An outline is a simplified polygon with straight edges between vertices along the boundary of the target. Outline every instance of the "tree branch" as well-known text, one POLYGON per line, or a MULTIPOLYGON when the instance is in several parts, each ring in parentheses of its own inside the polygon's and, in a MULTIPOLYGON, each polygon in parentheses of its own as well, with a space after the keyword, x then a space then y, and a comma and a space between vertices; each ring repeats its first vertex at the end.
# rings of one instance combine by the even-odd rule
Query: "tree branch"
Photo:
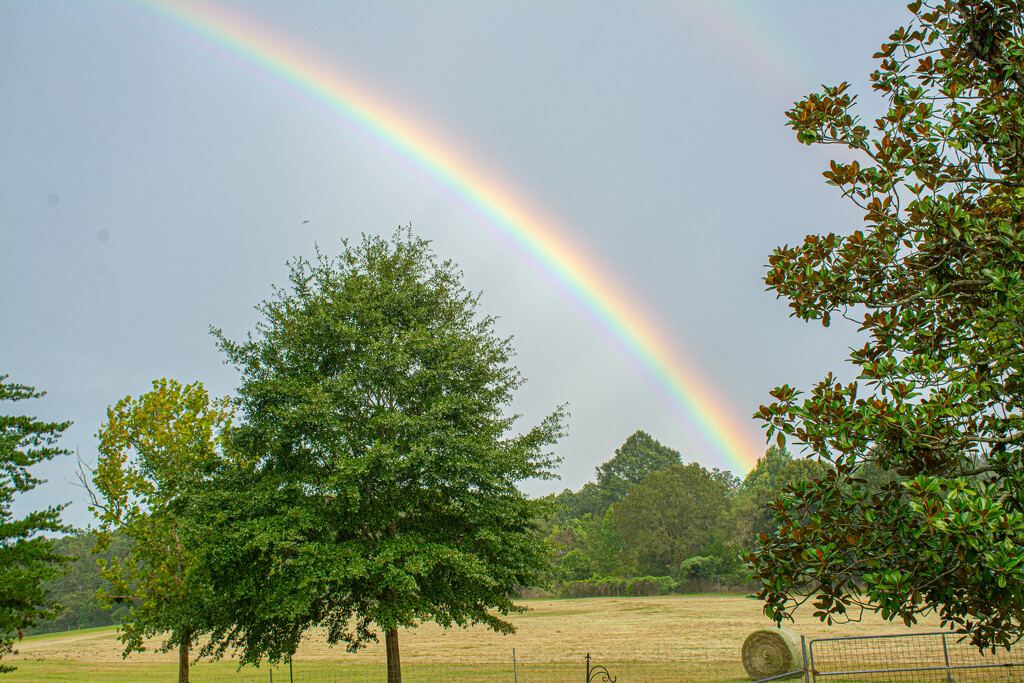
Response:
POLYGON ((972 183, 997 184, 1015 188, 1024 188, 1024 182, 1020 182, 1002 179, 979 177, 949 177, 942 179, 943 182, 972 183))

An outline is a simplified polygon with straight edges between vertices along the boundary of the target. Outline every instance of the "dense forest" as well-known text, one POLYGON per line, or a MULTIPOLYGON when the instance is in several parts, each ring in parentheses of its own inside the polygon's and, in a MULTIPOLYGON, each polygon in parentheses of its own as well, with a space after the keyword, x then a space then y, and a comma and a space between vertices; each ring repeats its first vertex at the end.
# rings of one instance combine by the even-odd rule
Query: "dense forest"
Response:
POLYGON ((36 626, 25 631, 26 635, 72 630, 116 624, 128 611, 125 605, 116 605, 111 608, 101 605, 96 596, 96 590, 105 584, 99 572, 99 561, 108 561, 115 556, 122 556, 128 552, 129 546, 126 540, 117 538, 106 551, 96 554, 91 553, 95 543, 95 535, 85 530, 56 539, 54 543, 54 550, 58 553, 75 559, 67 565, 67 574, 46 583, 44 587, 49 590, 49 599, 60 606, 55 618, 39 622, 36 626))
MULTIPOLYGON (((740 556, 761 532, 772 532, 771 512, 765 506, 789 483, 822 475, 822 464, 797 458, 773 446, 743 480, 721 469, 708 470, 696 463, 684 464, 680 453, 639 430, 617 449, 613 457, 595 469, 595 479, 578 490, 548 496, 552 513, 544 532, 556 559, 548 590, 524 590, 524 596, 553 595, 564 597, 742 590, 748 573, 740 556)), ((124 538, 114 538, 109 549, 92 555, 96 535, 83 530, 55 540, 55 551, 74 558, 67 574, 46 584, 52 600, 62 606, 55 619, 42 622, 26 633, 43 633, 116 624, 128 612, 124 604, 106 608, 96 599, 96 589, 105 585, 99 571, 99 562, 128 553, 131 544, 124 538)))
POLYGON ((743 589, 748 572, 741 557, 761 532, 773 532, 773 517, 767 506, 791 482, 820 478, 825 472, 820 462, 794 458, 786 451, 772 446, 744 479, 716 468, 709 470, 696 463, 684 463, 679 452, 662 444, 643 431, 637 431, 626 440, 611 459, 596 468, 596 479, 575 492, 568 490, 548 498, 558 506, 547 530, 557 558, 551 587, 555 595, 570 597, 743 589))

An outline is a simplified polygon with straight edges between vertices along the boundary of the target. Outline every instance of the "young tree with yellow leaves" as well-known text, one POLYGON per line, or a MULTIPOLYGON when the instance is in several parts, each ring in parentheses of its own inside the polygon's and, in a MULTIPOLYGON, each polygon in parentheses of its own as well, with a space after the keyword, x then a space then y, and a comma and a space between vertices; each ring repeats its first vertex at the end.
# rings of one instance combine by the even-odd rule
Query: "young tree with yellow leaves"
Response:
POLYGON ((104 604, 126 603, 130 609, 122 624, 120 637, 125 646, 124 656, 144 649, 143 638, 166 633, 163 649, 179 648, 179 683, 188 682, 190 645, 203 630, 212 596, 208 587, 188 578, 194 547, 185 537, 175 510, 181 496, 217 455, 222 432, 230 426, 231 412, 223 402, 211 402, 201 383, 183 385, 176 381, 163 379, 153 382, 153 390, 136 399, 128 396, 108 411, 107 420, 99 430, 99 458, 90 482, 81 476, 92 498, 92 509, 100 521, 94 553, 106 551, 115 535, 126 537, 132 545, 127 555, 100 562, 102 575, 110 584, 96 592, 104 604))

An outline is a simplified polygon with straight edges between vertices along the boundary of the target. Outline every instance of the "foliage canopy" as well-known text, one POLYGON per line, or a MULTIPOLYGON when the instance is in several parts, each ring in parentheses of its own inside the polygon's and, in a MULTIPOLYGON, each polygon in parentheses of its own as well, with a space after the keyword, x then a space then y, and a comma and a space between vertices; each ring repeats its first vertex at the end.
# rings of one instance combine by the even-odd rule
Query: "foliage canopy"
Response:
POLYGON ((949 0, 911 3, 912 20, 894 32, 875 55, 880 65, 871 75, 874 90, 886 99, 889 110, 867 127, 852 113, 855 100, 845 83, 805 98, 786 114, 798 140, 807 144, 837 144, 850 149, 857 160, 832 163, 824 177, 864 211, 865 227, 846 234, 808 235, 802 244, 773 252, 765 282, 789 301, 794 316, 827 324, 840 314, 857 322, 869 339, 849 356, 858 380, 844 385, 830 374, 805 397, 787 384, 772 391, 774 402, 755 413, 767 424, 769 434, 794 441, 834 466, 824 479, 795 486, 773 505, 780 525, 777 534, 762 536, 759 550, 750 557, 769 615, 780 621, 817 588, 816 614, 823 619, 847 618, 860 607, 879 608, 884 616, 912 623, 920 612, 936 609, 944 623, 968 635, 977 647, 1007 646, 1024 635, 1024 279, 1024 8, 1020 0, 949 0), (865 461, 893 475, 878 490, 856 474, 865 461))
POLYGON ((788 451, 773 444, 758 461, 755 467, 747 475, 737 490, 731 517, 736 543, 746 549, 753 547, 762 533, 772 535, 777 527, 775 516, 767 506, 792 483, 802 481, 813 481, 825 477, 828 467, 819 460, 794 458, 788 451))
POLYGON ((223 350, 243 375, 238 400, 244 422, 233 431, 231 447, 242 454, 237 463, 225 461, 189 501, 192 525, 207 539, 198 562, 202 575, 219 597, 223 612, 207 649, 216 652, 238 645, 244 661, 275 660, 292 653, 305 629, 324 625, 330 643, 344 641, 353 649, 377 638, 374 626, 387 635, 390 680, 397 680, 397 628, 430 619, 444 626, 482 623, 502 633, 514 628, 502 616, 521 610, 513 602, 518 587, 540 584, 550 567, 549 550, 535 532, 551 506, 522 494, 516 484, 525 478, 548 477, 557 460, 544 449, 562 434, 564 413, 561 407, 524 435, 508 435, 517 416, 505 412, 522 378, 511 364, 511 341, 494 335, 494 318, 477 315, 478 296, 466 292, 452 263, 438 261, 425 241, 400 231, 390 241, 368 236, 333 260, 318 253, 316 261, 292 261, 289 286, 257 307, 264 318, 246 341, 234 342, 215 330, 223 350))
POLYGON ((625 498, 610 509, 611 527, 620 537, 630 539, 626 561, 638 575, 676 576, 683 560, 708 554, 714 544, 722 539, 718 537, 728 506, 728 489, 721 479, 696 463, 676 464, 653 473, 629 491, 625 498))
POLYGON ((642 481, 652 473, 682 462, 679 452, 662 444, 642 430, 637 430, 616 450, 614 456, 596 468, 596 482, 587 482, 578 493, 567 489, 551 498, 559 507, 557 514, 558 521, 563 524, 570 519, 581 519, 588 513, 595 519, 602 519, 610 507, 624 498, 631 487, 642 481))
POLYGON ((230 427, 231 411, 223 402, 211 402, 201 382, 185 386, 174 380, 153 381, 153 389, 137 399, 127 396, 107 411, 107 421, 98 429, 99 455, 90 487, 82 476, 92 499, 91 509, 99 521, 93 553, 99 554, 100 573, 108 584, 96 591, 101 603, 109 607, 128 605, 128 613, 123 620, 119 637, 125 645, 124 655, 145 649, 143 641, 146 636, 167 635, 163 650, 178 645, 180 654, 179 681, 188 681, 189 650, 193 638, 201 631, 212 596, 207 585, 189 581, 194 545, 186 537, 174 505, 217 456, 221 434, 230 427), (109 554, 112 543, 130 541, 128 553, 109 554))
MULTIPOLYGON (((67 532, 69 528, 60 521, 60 514, 65 505, 54 505, 15 520, 11 508, 15 495, 29 491, 43 482, 28 471, 31 466, 68 452, 56 445, 62 433, 71 422, 53 423, 45 422, 29 416, 0 414, 0 657, 13 651, 13 638, 21 638, 24 630, 54 615, 56 606, 48 602, 46 582, 60 575, 69 558, 53 550, 53 540, 39 534, 67 532)), ((10 382, 7 375, 0 375, 0 401, 15 402, 44 396, 32 387, 10 382)), ((0 663, 0 673, 12 671, 12 667, 0 663)))

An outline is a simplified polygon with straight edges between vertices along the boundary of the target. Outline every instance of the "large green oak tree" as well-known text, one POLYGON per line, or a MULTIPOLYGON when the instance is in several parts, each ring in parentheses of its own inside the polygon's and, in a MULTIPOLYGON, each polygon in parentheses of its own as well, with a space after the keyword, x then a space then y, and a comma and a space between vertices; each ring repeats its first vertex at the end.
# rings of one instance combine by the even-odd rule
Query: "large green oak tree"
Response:
POLYGON ((427 242, 401 230, 390 240, 368 236, 336 257, 292 261, 289 284, 257 307, 263 318, 249 338, 237 343, 216 330, 221 347, 242 376, 239 398, 241 424, 233 430, 230 448, 243 455, 212 472, 187 500, 191 523, 204 540, 196 563, 218 598, 217 627, 205 649, 215 655, 235 646, 246 663, 291 656, 307 628, 324 626, 329 642, 356 648, 384 633, 390 682, 401 681, 398 629, 431 620, 445 627, 480 623, 505 634, 514 628, 505 616, 522 610, 514 602, 518 587, 540 584, 550 567, 551 552, 536 532, 551 503, 527 498, 516 485, 526 478, 547 477, 557 460, 547 449, 563 432, 564 412, 560 407, 537 426, 519 435, 509 434, 517 417, 507 409, 521 378, 511 363, 511 341, 495 334, 495 318, 478 314, 478 295, 467 293, 453 264, 436 259, 427 242))

